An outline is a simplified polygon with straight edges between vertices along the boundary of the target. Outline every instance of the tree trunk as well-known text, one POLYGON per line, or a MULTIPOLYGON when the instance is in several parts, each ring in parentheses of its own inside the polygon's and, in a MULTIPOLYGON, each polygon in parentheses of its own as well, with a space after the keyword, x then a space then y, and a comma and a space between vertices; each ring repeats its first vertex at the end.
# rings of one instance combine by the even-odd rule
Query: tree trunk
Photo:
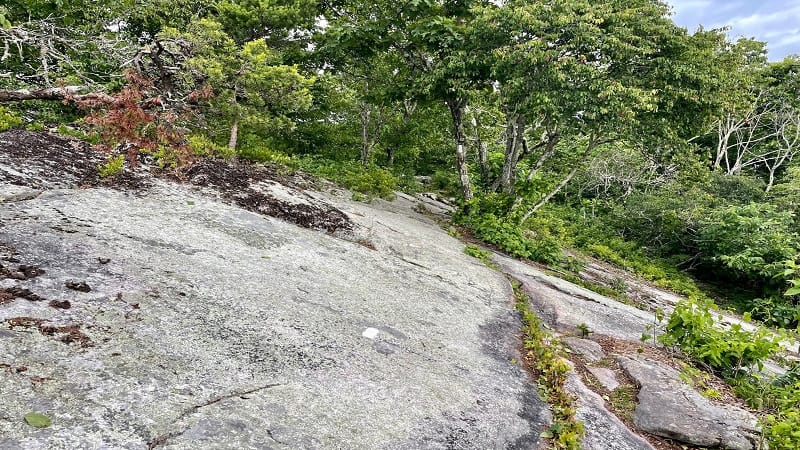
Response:
POLYGON ((466 98, 452 98, 446 102, 451 113, 453 129, 453 134, 456 146, 456 165, 462 192, 462 199, 467 201, 473 198, 473 193, 471 188, 469 172, 467 162, 467 140, 463 120, 467 102, 466 98))
POLYGON ((4 103, 34 100, 53 100, 57 101, 70 100, 97 100, 102 102, 113 103, 114 98, 104 93, 96 93, 78 94, 79 92, 86 91, 88 87, 82 86, 66 86, 64 87, 59 87, 30 90, 25 89, 10 91, 0 91, 0 103, 4 103))
POLYGON ((232 124, 230 132, 230 136, 228 146, 229 149, 234 150, 236 149, 238 142, 238 120, 232 124))
POLYGON ((371 109, 370 105, 363 103, 359 114, 361 122, 361 147, 360 151, 361 159, 361 163, 364 167, 368 164, 370 157, 371 150, 369 144, 369 127, 371 116, 371 109))
POLYGON ((519 156, 522 146, 525 123, 524 116, 508 111, 507 116, 506 142, 503 167, 499 183, 500 190, 504 193, 509 194, 513 193, 516 176, 516 167, 519 160, 519 156))
POLYGON ((531 169, 527 177, 527 181, 531 181, 536 175, 543 166, 548 159, 554 154, 556 146, 560 139, 560 136, 556 133, 548 134, 545 149, 542 154, 539 158, 536 163, 531 169))
POLYGON ((562 181, 523 216, 520 223, 524 223, 527 219, 539 209, 546 204, 567 185, 576 174, 582 165, 581 162, 585 160, 591 153, 594 149, 603 143, 610 142, 610 140, 606 140, 604 141, 598 140, 593 133, 589 138, 588 143, 580 160, 576 162, 574 167, 562 181))
POLYGON ((470 121, 472 128, 474 131, 474 137, 475 145, 477 149, 479 158, 479 163, 481 174, 481 181, 484 187, 488 185, 489 181, 488 151, 488 145, 484 143, 480 135, 480 124, 478 123, 477 116, 473 113, 470 121))

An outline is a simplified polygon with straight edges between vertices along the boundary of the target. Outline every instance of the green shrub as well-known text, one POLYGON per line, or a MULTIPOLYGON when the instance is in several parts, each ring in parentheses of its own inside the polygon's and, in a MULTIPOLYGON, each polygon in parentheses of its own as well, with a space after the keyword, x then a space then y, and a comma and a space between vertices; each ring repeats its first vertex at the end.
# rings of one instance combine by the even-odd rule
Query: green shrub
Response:
POLYGON ((226 146, 218 144, 214 142, 206 136, 194 134, 188 137, 188 145, 193 154, 200 157, 221 157, 227 159, 232 158, 237 153, 226 146))
MULTIPOLYGON (((764 435, 771 450, 795 450, 800 448, 800 411, 796 407, 776 414, 767 416, 763 421, 764 435)), ((800 403, 800 395, 794 399, 800 403)), ((800 390, 800 385, 797 389, 800 390)))
POLYGON ((12 112, 0 106, 0 133, 9 129, 21 126, 23 123, 22 119, 20 118, 12 112))
POLYGON ((475 258, 479 260, 489 267, 495 267, 491 260, 491 252, 483 249, 475 245, 469 244, 464 249, 464 253, 475 258))
POLYGON ((789 300, 779 297, 756 298, 751 302, 752 308, 752 317, 768 325, 786 329, 795 329, 800 327, 800 305, 792 304, 789 300))
POLYGON ((689 356, 722 373, 738 373, 741 369, 756 365, 761 369, 764 361, 780 351, 780 338, 765 329, 761 328, 753 332, 744 331, 740 324, 732 324, 728 330, 721 329, 716 326, 711 311, 716 306, 709 300, 689 300, 678 303, 668 321, 664 334, 658 340, 668 346, 678 347, 689 356))
POLYGON ((122 172, 124 167, 125 155, 119 154, 120 155, 109 156, 104 164, 98 165, 99 174, 100 178, 112 177, 122 172))
POLYGON ((752 204, 745 206, 734 206, 713 210, 705 219, 701 220, 697 240, 698 247, 706 256, 706 261, 712 264, 724 267, 726 271, 741 279, 766 285, 770 284, 775 276, 780 276, 784 271, 784 260, 795 260, 796 255, 800 254, 800 238, 792 231, 793 221, 792 214, 787 211, 777 211, 776 207, 768 204, 752 204))
POLYGON ((400 184, 400 179, 388 170, 375 166, 366 167, 356 162, 349 161, 343 162, 307 157, 300 160, 300 167, 320 177, 325 178, 340 184, 354 191, 364 194, 369 198, 378 197, 391 200, 395 197, 394 191, 398 189, 400 184))

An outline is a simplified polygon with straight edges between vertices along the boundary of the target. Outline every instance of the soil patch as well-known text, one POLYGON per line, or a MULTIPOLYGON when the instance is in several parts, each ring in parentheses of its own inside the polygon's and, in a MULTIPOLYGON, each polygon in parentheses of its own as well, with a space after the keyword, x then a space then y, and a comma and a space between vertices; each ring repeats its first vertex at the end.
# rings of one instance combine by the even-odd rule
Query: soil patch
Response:
POLYGON ((48 325, 44 319, 29 317, 16 317, 7 319, 6 321, 12 329, 17 328, 36 328, 41 334, 54 337, 57 340, 66 344, 76 343, 80 348, 85 348, 93 346, 91 339, 80 330, 81 326, 76 324, 64 326, 48 325))
POLYGON ((87 143, 78 139, 65 137, 45 132, 31 131, 15 129, 0 133, 0 184, 6 183, 38 189, 88 187, 101 185, 121 189, 137 189, 147 186, 146 177, 127 169, 116 176, 100 179, 98 166, 103 164, 106 159, 104 154, 94 149, 87 143))
POLYGON ((0 288, 0 305, 10 302, 17 298, 21 298, 36 302, 46 300, 46 299, 31 292, 29 289, 17 287, 13 287, 9 288, 0 288))
POLYGON ((196 162, 179 169, 177 177, 194 185, 211 187, 220 191, 224 198, 247 210, 278 218, 306 228, 319 230, 331 233, 353 231, 353 225, 349 218, 341 211, 321 202, 295 203, 280 199, 256 189, 254 185, 260 182, 274 181, 302 192, 309 186, 309 180, 299 177, 289 177, 274 166, 257 165, 240 161, 228 161, 216 159, 208 159, 196 162))
POLYGON ((126 167, 120 174, 100 179, 98 167, 106 161, 105 156, 83 141, 42 132, 12 130, 0 133, 0 184, 6 183, 40 189, 104 186, 124 190, 137 190, 148 186, 154 176, 218 189, 225 199, 247 210, 281 219, 303 227, 333 233, 353 231, 353 224, 342 211, 310 198, 308 202, 290 202, 261 191, 254 186, 261 182, 276 182, 300 192, 319 184, 314 178, 300 173, 288 173, 284 167, 276 165, 261 165, 238 160, 202 159, 173 170, 164 170, 141 164, 134 168, 126 167))

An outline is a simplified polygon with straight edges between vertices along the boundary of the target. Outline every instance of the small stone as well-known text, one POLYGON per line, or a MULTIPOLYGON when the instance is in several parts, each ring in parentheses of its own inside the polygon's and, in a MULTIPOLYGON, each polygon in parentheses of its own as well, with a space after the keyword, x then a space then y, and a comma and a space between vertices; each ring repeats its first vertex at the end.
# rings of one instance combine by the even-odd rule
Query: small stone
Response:
POLYGON ((584 339, 573 337, 565 337, 560 340, 583 359, 588 362, 596 362, 604 358, 606 355, 601 346, 597 342, 586 339, 584 339))
POLYGON ((374 340, 378 335, 380 330, 370 327, 368 328, 367 328, 362 332, 362 336, 374 340))
POLYGON ((616 378, 616 374, 611 370, 606 368, 589 366, 587 368, 592 375, 599 381, 601 385, 609 391, 613 391, 620 385, 616 378))
POLYGON ((75 290, 81 292, 87 293, 91 291, 91 287, 87 283, 83 281, 78 282, 70 280, 65 283, 65 286, 69 289, 75 290))

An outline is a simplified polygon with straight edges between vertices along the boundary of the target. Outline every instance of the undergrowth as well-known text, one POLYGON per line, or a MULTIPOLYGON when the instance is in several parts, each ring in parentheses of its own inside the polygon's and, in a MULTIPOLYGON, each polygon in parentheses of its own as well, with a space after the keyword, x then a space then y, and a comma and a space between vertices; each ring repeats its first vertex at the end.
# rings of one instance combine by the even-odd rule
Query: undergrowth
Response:
POLYGON ((543 329, 541 321, 530 309, 527 297, 521 289, 518 281, 511 279, 514 291, 517 310, 521 313, 523 320, 524 357, 537 377, 540 392, 552 407, 553 417, 553 423, 548 431, 543 433, 543 437, 552 439, 552 448, 576 450, 580 448, 580 443, 585 432, 583 423, 575 419, 576 407, 576 399, 564 389, 567 375, 570 371, 570 367, 563 355, 559 342, 543 329))

